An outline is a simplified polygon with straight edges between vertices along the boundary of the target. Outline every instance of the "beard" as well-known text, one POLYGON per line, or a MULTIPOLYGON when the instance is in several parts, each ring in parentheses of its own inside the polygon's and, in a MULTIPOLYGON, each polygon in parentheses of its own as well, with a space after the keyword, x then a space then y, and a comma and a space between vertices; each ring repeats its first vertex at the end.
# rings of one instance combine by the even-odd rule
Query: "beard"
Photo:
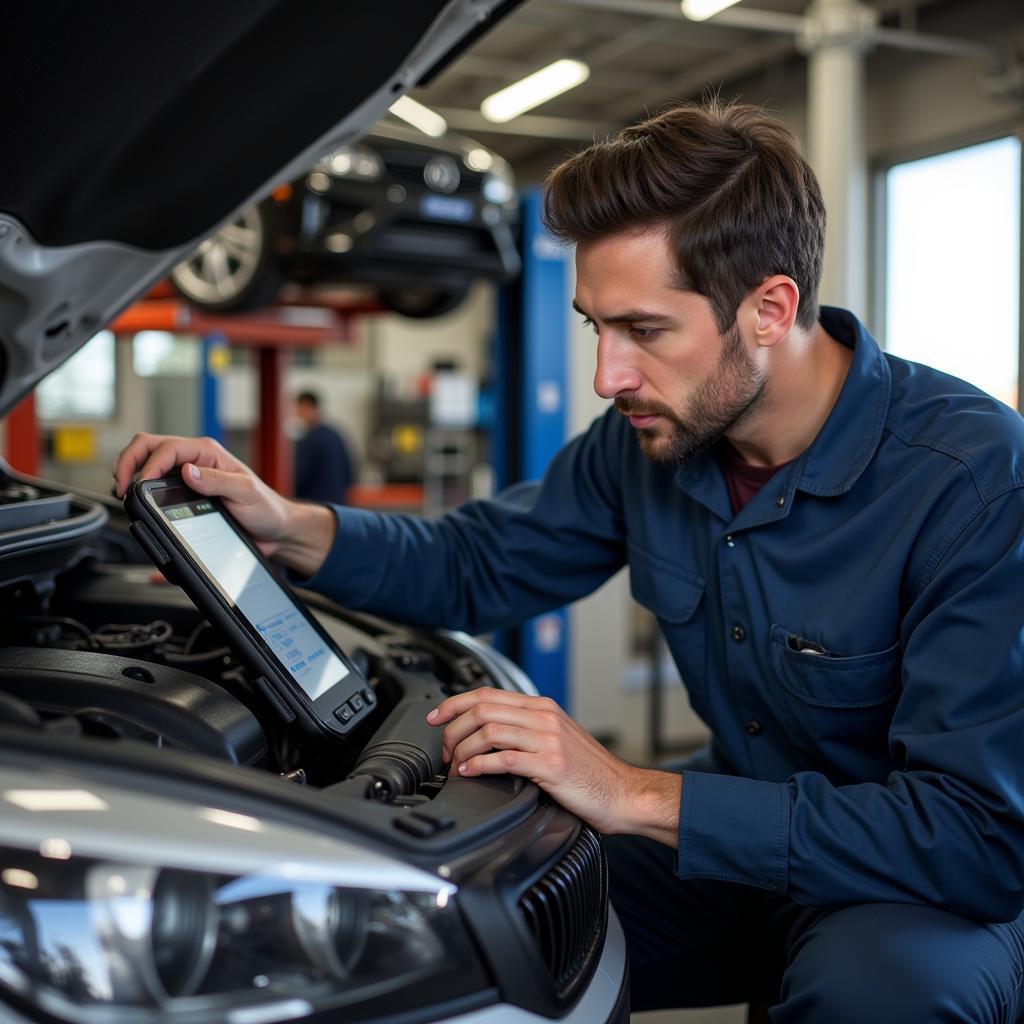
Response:
POLYGON ((713 370, 695 389, 683 411, 677 411, 661 404, 633 401, 628 398, 617 398, 614 403, 616 410, 627 416, 658 415, 668 425, 668 436, 661 425, 654 428, 636 428, 637 440, 645 456, 657 464, 675 467, 717 444, 728 430, 749 416, 764 395, 765 373, 746 352, 738 327, 735 323, 723 337, 724 345, 721 357, 713 370))

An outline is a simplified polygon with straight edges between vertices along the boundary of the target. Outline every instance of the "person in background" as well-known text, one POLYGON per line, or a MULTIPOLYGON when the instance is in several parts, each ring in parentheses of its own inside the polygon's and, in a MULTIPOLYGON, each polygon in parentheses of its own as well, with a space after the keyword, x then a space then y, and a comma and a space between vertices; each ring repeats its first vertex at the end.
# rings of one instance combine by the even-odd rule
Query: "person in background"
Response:
POLYGON ((295 403, 296 413, 304 428, 302 436, 296 441, 294 451, 294 492, 296 497, 303 500, 347 504, 348 491, 353 481, 352 459, 344 439, 336 429, 324 421, 318 395, 311 391, 303 391, 297 395, 295 403))

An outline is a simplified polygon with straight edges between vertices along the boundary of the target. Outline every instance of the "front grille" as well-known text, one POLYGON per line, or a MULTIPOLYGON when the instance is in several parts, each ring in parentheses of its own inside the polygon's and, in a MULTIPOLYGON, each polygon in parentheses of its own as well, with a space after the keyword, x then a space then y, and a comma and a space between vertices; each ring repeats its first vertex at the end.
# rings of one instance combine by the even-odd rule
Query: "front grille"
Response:
MULTIPOLYGON (((408 150, 386 150, 381 149, 380 153, 389 174, 399 181, 423 189, 429 189, 424 180, 424 170, 428 162, 439 153, 428 149, 408 150)), ((454 195, 478 195, 481 191, 485 175, 464 166, 459 159, 457 154, 452 154, 452 158, 459 164, 460 179, 454 195)))
POLYGON ((546 964, 559 999, 567 999, 583 979, 603 940, 606 924, 608 879, 605 855, 599 839, 590 829, 585 828, 565 857, 519 897, 519 906, 546 964))
POLYGON ((470 226, 453 226, 419 223, 403 219, 391 223, 379 230, 374 241, 378 249, 399 255, 413 255, 423 257, 474 258, 494 255, 494 243, 488 231, 470 226))

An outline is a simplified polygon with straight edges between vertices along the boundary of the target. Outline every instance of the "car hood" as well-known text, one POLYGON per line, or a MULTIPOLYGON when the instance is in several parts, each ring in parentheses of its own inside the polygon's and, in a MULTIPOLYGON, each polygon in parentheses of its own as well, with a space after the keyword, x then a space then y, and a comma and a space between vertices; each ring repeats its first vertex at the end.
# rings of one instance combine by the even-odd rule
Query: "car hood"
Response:
POLYGON ((240 207, 301 172, 329 150, 363 134, 403 92, 433 77, 451 58, 521 0, 247 0, 183 0, 163 8, 128 0, 45 2, 14 4, 4 11, 6 47, 0 66, 0 95, 4 95, 4 155, 0 165, 0 417, 240 207))

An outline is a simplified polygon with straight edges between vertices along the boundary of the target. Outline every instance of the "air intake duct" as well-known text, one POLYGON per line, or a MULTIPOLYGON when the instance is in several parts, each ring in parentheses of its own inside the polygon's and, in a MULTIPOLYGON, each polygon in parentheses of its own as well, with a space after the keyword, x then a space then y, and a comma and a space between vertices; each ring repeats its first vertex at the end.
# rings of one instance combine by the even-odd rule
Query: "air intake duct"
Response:
POLYGON ((407 697, 397 706, 365 748, 350 775, 352 779, 369 777, 374 780, 374 795, 385 801, 416 794, 422 785, 431 781, 444 770, 442 759, 442 729, 429 725, 425 716, 440 702, 441 696, 433 692, 407 697))

